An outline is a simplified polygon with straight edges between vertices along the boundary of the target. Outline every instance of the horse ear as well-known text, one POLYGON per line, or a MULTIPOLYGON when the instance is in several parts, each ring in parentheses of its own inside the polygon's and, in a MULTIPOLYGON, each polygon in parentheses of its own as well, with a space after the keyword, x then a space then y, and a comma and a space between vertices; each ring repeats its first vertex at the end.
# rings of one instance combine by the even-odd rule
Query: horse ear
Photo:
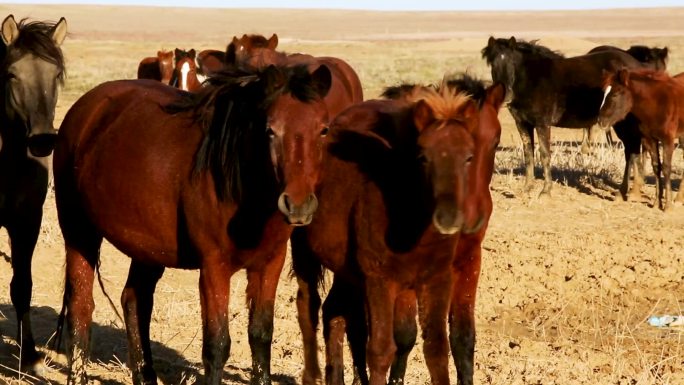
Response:
POLYGON ((496 39, 492 36, 490 36, 488 40, 488 47, 491 47, 495 45, 496 41, 496 39))
POLYGON ((268 40, 268 48, 272 50, 275 50, 278 44, 278 38, 277 34, 274 33, 268 40))
POLYGON ((194 49, 190 49, 192 50, 188 51, 188 54, 191 59, 195 59, 196 55, 196 50, 194 49))
POLYGON ((320 65, 311 75, 313 84, 319 96, 323 98, 327 95, 331 87, 332 79, 332 75, 330 69, 325 65, 320 65))
POLYGON ((486 102, 494 107, 498 112, 505 99, 506 87, 501 83, 495 83, 489 87, 486 91, 486 102))
POLYGON ((18 26, 12 14, 11 14, 5 18, 2 24, 1 32, 4 43, 8 46, 14 42, 17 38, 19 34, 18 26))
POLYGON ((509 47, 511 47, 511 48, 516 46, 516 40, 514 36, 511 36, 511 37, 508 42, 509 47))
POLYGON ((619 82, 620 83, 625 86, 629 86, 629 72, 627 69, 623 68, 624 69, 620 69, 617 73, 617 78, 619 82))
POLYGON ((56 45, 60 46, 64 41, 66 37, 67 33, 67 23, 65 18, 61 17, 58 23, 53 27, 52 38, 56 45))
POLYGON ((415 104, 413 113, 414 123, 419 132, 421 132, 431 124, 435 121, 434 112, 427 102, 424 100, 420 100, 415 104))
POLYGON ((659 55, 662 60, 665 61, 668 59, 668 55, 669 51, 668 47, 665 47, 660 50, 660 55, 659 55))
POLYGON ((179 48, 175 48, 174 52, 174 56, 178 57, 179 56, 180 56, 182 52, 179 48))

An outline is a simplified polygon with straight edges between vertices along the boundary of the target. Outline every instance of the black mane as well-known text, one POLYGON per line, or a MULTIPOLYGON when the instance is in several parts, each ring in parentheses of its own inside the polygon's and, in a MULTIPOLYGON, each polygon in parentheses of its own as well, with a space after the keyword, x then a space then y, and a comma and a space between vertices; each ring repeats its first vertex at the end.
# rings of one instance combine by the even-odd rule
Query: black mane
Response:
POLYGON ((0 40, 0 61, 2 61, 3 72, 8 64, 15 61, 24 54, 30 53, 44 60, 57 66, 59 70, 59 82, 63 83, 66 73, 65 61, 60 47, 53 40, 52 36, 56 23, 52 22, 45 22, 37 21, 27 22, 27 19, 22 19, 18 24, 19 34, 16 40, 8 47, 0 40))
POLYGON ((200 92, 185 94, 184 99, 164 107, 168 113, 191 111, 194 119, 200 123, 205 133, 205 137, 195 155, 194 174, 209 170, 214 178, 217 196, 222 200, 232 200, 238 203, 244 198, 248 178, 252 178, 246 170, 250 167, 254 168, 254 159, 269 158, 266 131, 267 110, 279 95, 288 93, 302 102, 310 102, 319 97, 306 66, 282 67, 270 66, 262 70, 228 67, 206 80, 207 84, 200 92), (254 152, 263 150, 263 154, 254 152))
MULTIPOLYGON (((486 97, 486 83, 482 80, 474 77, 466 73, 461 73, 444 78, 443 84, 448 87, 460 91, 465 92, 471 96, 471 98, 477 102, 479 107, 481 107, 486 97)), ((411 83, 403 83, 398 85, 386 87, 380 96, 386 99, 395 100, 399 99, 409 94, 418 86, 422 85, 411 83)), ((439 88, 439 85, 432 84, 424 87, 439 88)))
POLYGON ((659 60, 665 63, 668 58, 668 47, 660 48, 652 48, 647 46, 641 45, 634 45, 625 51, 628 53, 634 57, 634 58, 643 63, 655 63, 659 60))
POLYGON ((550 59, 564 58, 563 54, 557 51, 554 51, 544 46, 537 44, 538 40, 526 41, 513 38, 508 39, 502 38, 493 39, 493 44, 489 44, 481 50, 482 57, 490 65, 498 55, 508 50, 514 50, 526 55, 535 56, 550 59))

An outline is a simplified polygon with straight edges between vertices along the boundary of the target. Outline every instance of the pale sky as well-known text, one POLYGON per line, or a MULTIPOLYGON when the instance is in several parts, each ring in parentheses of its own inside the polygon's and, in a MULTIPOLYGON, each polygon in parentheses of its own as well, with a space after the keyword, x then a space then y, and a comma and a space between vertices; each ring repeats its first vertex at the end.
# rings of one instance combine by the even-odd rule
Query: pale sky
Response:
MULTIPOLYGON (((65 1, 45 0, 10 0, 7 2, 23 4, 98 4, 121 5, 145 5, 179 7, 210 7, 233 8, 316 8, 339 9, 392 10, 518 10, 591 9, 623 8, 642 7, 684 7, 684 0, 576 0, 572 1, 560 0, 515 0, 511 1, 497 0, 390 0, 386 1, 354 0, 216 0, 69 0, 65 1)), ((3 4, 7 0, 0 0, 3 4)))

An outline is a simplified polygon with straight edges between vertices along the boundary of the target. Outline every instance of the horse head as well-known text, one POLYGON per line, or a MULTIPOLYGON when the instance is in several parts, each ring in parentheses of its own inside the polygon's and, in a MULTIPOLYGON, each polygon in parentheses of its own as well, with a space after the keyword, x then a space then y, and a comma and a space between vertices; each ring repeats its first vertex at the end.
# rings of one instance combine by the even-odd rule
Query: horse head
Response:
POLYGON ((495 38, 490 36, 487 46, 481 50, 482 58, 486 60, 487 64, 491 67, 491 77, 494 82, 505 84, 507 90, 506 94, 510 97, 512 97, 513 86, 515 81, 515 71, 517 66, 522 62, 523 56, 521 52, 517 49, 517 42, 514 36, 508 39, 502 38, 495 38))
MULTIPOLYGON (((6 51, 1 67, 3 82, 4 115, 12 122, 25 128, 25 133, 10 132, 3 134, 9 136, 24 135, 30 154, 37 157, 48 156, 54 148, 56 132, 53 126, 54 114, 58 93, 58 86, 62 84, 65 74, 64 61, 60 47, 67 35, 67 23, 63 17, 55 24, 39 22, 16 22, 12 14, 2 21, 1 34, 6 51)), ((7 137, 2 140, 7 143, 7 137)))
POLYGON ((174 73, 174 53, 170 51, 161 50, 157 52, 157 59, 161 76, 161 82, 171 86, 174 73))
POLYGON ((598 124, 605 129, 607 129, 617 122, 623 120, 627 114, 631 111, 633 104, 633 100, 632 93, 630 89, 630 71, 624 68, 617 71, 603 71, 602 82, 602 88, 604 93, 603 100, 599 109, 598 124))
POLYGON ((626 51, 632 56, 640 62, 650 65, 654 69, 660 71, 666 70, 668 55, 668 47, 661 48, 653 47, 649 47, 642 45, 633 45, 626 51))
POLYGON ((177 83, 177 88, 186 91, 195 91, 201 87, 201 84, 198 79, 197 74, 196 55, 196 51, 193 49, 186 51, 176 48, 174 52, 175 64, 174 72, 177 83))
MULTIPOLYGON (((323 99, 330 89, 331 75, 329 68, 323 65, 310 74, 305 67, 296 67, 296 71, 287 81, 286 87, 290 92, 280 93, 268 107, 266 132, 268 136, 271 160, 276 175, 283 188, 278 200, 278 207, 291 225, 305 225, 311 222, 318 203, 314 190, 318 182, 323 154, 325 138, 328 132, 329 118, 323 99)), ((269 81, 273 84, 279 84, 286 80, 277 76, 269 81)))
POLYGON ((276 50, 278 43, 278 37, 276 33, 267 39, 261 35, 245 35, 240 38, 234 37, 228 46, 226 52, 226 60, 227 64, 232 65, 243 66, 255 68, 264 68, 272 64, 282 64, 284 55, 276 50))
POLYGON ((413 109, 413 118, 418 134, 419 159, 428 178, 434 200, 434 210, 432 216, 432 224, 441 234, 453 234, 462 230, 465 222, 464 212, 469 180, 468 172, 475 153, 475 145, 473 137, 479 123, 479 113, 477 104, 468 95, 452 90, 447 87, 442 87, 438 90, 423 88, 413 109))

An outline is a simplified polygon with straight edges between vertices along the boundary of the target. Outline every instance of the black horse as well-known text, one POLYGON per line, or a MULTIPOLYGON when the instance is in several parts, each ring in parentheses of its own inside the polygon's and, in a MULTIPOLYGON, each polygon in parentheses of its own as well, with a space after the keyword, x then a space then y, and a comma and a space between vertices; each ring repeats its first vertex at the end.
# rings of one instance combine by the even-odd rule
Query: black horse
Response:
MULTIPOLYGON (((540 150, 545 182, 541 194, 549 194, 552 186, 550 167, 550 126, 573 128, 589 127, 595 124, 603 97, 601 82, 603 70, 614 70, 625 67, 630 68, 641 68, 642 64, 628 53, 615 51, 606 51, 568 58, 559 53, 532 42, 518 41, 513 37, 506 39, 490 37, 487 46, 482 49, 482 56, 491 68, 493 81, 506 84, 510 98, 509 110, 514 118, 523 143, 526 168, 526 187, 529 191, 534 185, 534 139, 533 130, 536 128, 540 143, 540 150)), ((631 121, 623 124, 637 124, 631 121)))
POLYGON ((42 217, 42 209, 47 193, 49 169, 49 156, 53 150, 56 133, 53 124, 58 89, 65 77, 65 65, 60 46, 66 36, 67 26, 64 17, 57 23, 16 21, 11 14, 3 21, 1 29, 0 60, 0 225, 7 229, 11 243, 11 256, 13 275, 10 286, 11 299, 16 311, 18 320, 18 340, 21 345, 21 370, 40 371, 42 360, 36 349, 31 329, 30 314, 30 303, 32 292, 31 259, 38 238, 42 217))

